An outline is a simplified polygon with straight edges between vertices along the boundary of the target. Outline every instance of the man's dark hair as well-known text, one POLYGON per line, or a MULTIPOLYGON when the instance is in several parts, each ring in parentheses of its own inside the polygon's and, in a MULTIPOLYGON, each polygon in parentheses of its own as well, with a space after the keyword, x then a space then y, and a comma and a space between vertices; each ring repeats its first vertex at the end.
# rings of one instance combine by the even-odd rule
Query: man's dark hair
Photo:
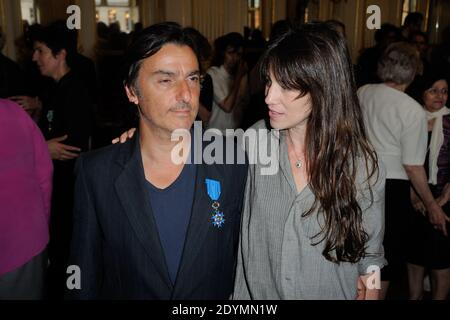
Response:
POLYGON ((344 37, 346 34, 346 27, 344 23, 338 20, 332 19, 329 20, 325 21, 325 24, 336 31, 340 32, 339 29, 340 28, 342 29, 344 37))
POLYGON ((71 67, 73 63, 73 59, 76 52, 77 38, 76 32, 68 29, 64 21, 56 21, 50 25, 36 30, 33 36, 33 41, 43 42, 51 51, 54 57, 55 56, 62 51, 61 50, 65 49, 67 54, 66 57, 66 62, 69 67, 71 67))
POLYGON ((214 43, 214 56, 212 62, 212 66, 220 66, 224 63, 225 55, 227 48, 231 48, 237 50, 244 47, 245 40, 243 36, 239 33, 235 32, 232 32, 227 34, 216 39, 214 43))
POLYGON ((196 46, 188 31, 177 23, 173 22, 166 22, 155 24, 142 30, 128 48, 126 55, 124 84, 128 87, 136 90, 136 83, 143 60, 155 54, 166 44, 176 44, 182 46, 187 46, 191 48, 199 61, 199 54, 196 46))
POLYGON ((285 33, 290 29, 292 25, 291 24, 288 20, 277 20, 272 26, 270 33, 269 42, 271 43, 273 42, 279 37, 285 33))
POLYGON ((393 33, 395 36, 395 38, 394 42, 398 41, 400 38, 400 32, 399 28, 392 24, 388 23, 381 24, 381 28, 376 31, 374 35, 375 42, 379 45, 385 45, 388 38, 389 38, 389 34, 393 33))
POLYGON ((404 22, 404 26, 409 26, 411 25, 418 26, 420 27, 422 23, 424 18, 422 14, 418 12, 410 12, 406 17, 404 22))

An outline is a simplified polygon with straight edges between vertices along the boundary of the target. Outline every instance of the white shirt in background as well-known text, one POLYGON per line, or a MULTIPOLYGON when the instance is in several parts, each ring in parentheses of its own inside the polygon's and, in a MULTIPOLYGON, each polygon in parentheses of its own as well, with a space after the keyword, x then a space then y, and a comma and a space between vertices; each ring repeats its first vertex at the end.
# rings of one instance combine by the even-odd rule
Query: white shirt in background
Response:
POLYGON ((384 84, 369 84, 362 87, 358 90, 358 95, 363 113, 367 134, 379 157, 385 164, 387 171, 387 178, 392 179, 409 180, 403 165, 423 165, 425 160, 427 149, 427 123, 425 111, 415 100, 403 92, 390 87, 384 84))
MULTIPOLYGON (((229 95, 233 85, 234 77, 227 72, 223 65, 219 67, 215 66, 210 68, 207 72, 212 78, 214 95, 211 116, 209 121, 208 128, 215 128, 221 130, 224 134, 226 129, 236 129, 240 124, 240 108, 242 108, 245 99, 241 93, 238 95, 235 106, 230 114, 226 112, 218 105, 229 95)), ((246 75, 240 83, 246 83, 247 77, 246 75)))

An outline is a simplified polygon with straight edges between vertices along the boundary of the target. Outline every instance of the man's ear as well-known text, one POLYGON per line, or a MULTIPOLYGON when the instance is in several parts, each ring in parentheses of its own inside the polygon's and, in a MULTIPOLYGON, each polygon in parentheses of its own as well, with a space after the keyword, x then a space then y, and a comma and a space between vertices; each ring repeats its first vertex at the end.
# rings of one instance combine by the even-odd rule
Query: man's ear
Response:
POLYGON ((67 59, 66 61, 67 55, 67 51, 66 49, 62 49, 56 54, 55 58, 61 61, 65 61, 67 64, 67 59))
POLYGON ((129 87, 127 86, 129 85, 125 85, 125 88, 127 96, 130 102, 136 104, 136 105, 139 104, 138 98, 135 92, 135 90, 129 87))

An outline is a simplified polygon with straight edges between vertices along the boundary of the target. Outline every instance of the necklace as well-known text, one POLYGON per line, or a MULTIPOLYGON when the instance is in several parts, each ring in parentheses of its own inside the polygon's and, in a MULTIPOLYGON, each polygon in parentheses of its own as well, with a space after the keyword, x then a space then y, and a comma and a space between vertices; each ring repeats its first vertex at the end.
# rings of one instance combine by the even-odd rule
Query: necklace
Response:
POLYGON ((295 165, 298 169, 302 168, 303 164, 302 160, 300 159, 302 158, 298 156, 295 150, 295 149, 290 133, 288 132, 289 137, 292 147, 292 149, 297 160, 295 161, 295 165))

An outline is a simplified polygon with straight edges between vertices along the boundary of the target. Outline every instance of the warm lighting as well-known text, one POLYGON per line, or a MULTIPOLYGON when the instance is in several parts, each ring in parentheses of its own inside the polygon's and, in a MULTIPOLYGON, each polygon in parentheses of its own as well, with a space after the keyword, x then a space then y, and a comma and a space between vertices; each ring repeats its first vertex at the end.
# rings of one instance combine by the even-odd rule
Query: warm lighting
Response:
POLYGON ((138 12, 139 12, 139 8, 135 6, 131 6, 131 1, 118 0, 112 1, 106 0, 97 1, 102 5, 95 7, 98 12, 97 18, 97 22, 104 22, 107 26, 117 22, 120 27, 120 30, 127 33, 131 31, 133 24, 139 21, 138 12))
POLYGON ((36 18, 36 5, 34 0, 21 0, 20 2, 22 19, 27 21, 30 25, 35 23, 38 22, 36 18))
POLYGON ((248 11, 248 25, 253 29, 257 29, 261 27, 261 5, 260 0, 248 0, 248 7, 247 5, 248 11))

